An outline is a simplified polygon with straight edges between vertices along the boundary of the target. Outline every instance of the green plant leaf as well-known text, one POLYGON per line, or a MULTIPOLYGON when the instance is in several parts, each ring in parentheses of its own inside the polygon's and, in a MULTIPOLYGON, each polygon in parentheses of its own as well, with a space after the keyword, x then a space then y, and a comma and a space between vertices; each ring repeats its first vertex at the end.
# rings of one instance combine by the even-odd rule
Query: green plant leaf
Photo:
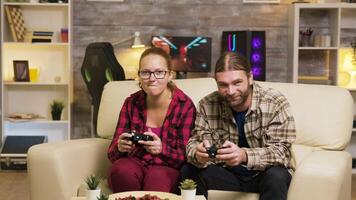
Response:
POLYGON ((90 190, 94 190, 97 189, 98 186, 100 182, 100 178, 96 177, 95 174, 91 174, 90 176, 86 177, 85 181, 87 185, 90 190))
POLYGON ((50 103, 51 111, 52 112, 61 112, 63 109, 65 105, 63 104, 65 103, 59 100, 53 100, 51 104, 50 103))
POLYGON ((196 186, 197 186, 195 181, 191 179, 184 179, 184 180, 180 182, 180 184, 179 188, 183 190, 192 190, 196 188, 196 186))

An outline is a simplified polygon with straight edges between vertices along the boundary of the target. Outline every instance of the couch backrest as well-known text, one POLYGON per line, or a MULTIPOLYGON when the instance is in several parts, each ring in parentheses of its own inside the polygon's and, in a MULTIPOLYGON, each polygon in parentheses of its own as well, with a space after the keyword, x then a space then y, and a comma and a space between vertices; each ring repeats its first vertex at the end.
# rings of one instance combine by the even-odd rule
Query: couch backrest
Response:
MULTIPOLYGON (((296 122, 297 132, 297 137, 296 144, 301 144, 326 149, 341 150, 345 148, 350 140, 351 134, 353 115, 353 101, 351 95, 347 90, 334 86, 297 84, 285 83, 259 82, 262 87, 271 87, 276 89, 283 93, 288 99, 291 105, 296 122)), ((98 132, 99 136, 109 138, 114 134, 119 113, 122 105, 127 96, 139 89, 137 81, 113 81, 105 85, 101 101, 98 117, 98 132)), ((217 88, 214 78, 199 78, 197 79, 192 79, 174 80, 178 87, 191 97, 195 104, 203 97, 211 92, 215 91, 217 88)))
POLYGON ((297 139, 295 143, 310 146, 333 150, 343 150, 348 144, 351 138, 353 117, 353 100, 348 90, 336 86, 324 85, 297 84, 285 83, 263 82, 259 82, 263 87, 270 88, 275 88, 285 95, 291 104, 292 111, 296 121, 297 139))

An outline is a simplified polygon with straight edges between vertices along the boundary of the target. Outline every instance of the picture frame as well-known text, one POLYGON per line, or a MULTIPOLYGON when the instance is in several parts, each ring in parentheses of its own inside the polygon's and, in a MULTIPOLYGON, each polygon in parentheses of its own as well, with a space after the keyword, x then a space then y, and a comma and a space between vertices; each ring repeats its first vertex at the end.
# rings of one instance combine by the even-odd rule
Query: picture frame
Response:
POLYGON ((26 82, 30 81, 29 72, 29 65, 27 60, 15 60, 13 61, 14 73, 14 81, 26 82))

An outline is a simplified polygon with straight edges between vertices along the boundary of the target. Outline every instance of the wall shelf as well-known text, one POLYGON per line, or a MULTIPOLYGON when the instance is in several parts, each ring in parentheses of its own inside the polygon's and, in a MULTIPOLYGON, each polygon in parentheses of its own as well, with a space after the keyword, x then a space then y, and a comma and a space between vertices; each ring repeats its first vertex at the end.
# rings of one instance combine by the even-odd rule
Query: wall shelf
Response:
POLYGON ((66 46, 70 45, 66 42, 67 43, 59 42, 54 42, 48 43, 50 42, 44 43, 38 42, 38 43, 22 42, 3 42, 3 45, 14 46, 14 47, 19 46, 47 46, 51 47, 58 46, 66 46))
POLYGON ((54 7, 67 7, 70 5, 67 3, 35 3, 21 2, 23 3, 17 2, 4 2, 3 5, 11 5, 22 6, 26 6, 43 7, 47 7, 45 6, 54 7))
POLYGON ((71 39, 72 35, 71 28, 72 24, 71 9, 71 0, 67 3, 27 3, 3 2, 2 0, 1 5, 1 65, 1 104, 2 112, 0 125, 2 139, 7 136, 14 135, 44 135, 48 137, 48 142, 70 139, 72 92, 72 78, 71 39), (33 31, 45 31, 54 32, 50 42, 30 43, 32 42, 15 42, 9 23, 8 17, 5 11, 5 6, 18 6, 21 10, 26 30, 33 31), (28 61, 30 74, 34 72, 37 80, 30 76, 31 82, 14 82, 14 76, 13 61, 24 60, 28 61), (53 121, 51 116, 50 105, 53 100, 61 100, 65 105, 60 121, 53 121), (15 113, 35 113, 43 118, 27 121, 23 120, 19 121, 8 120, 8 116, 15 113), (64 28, 68 30, 67 40, 60 32, 64 28))
POLYGON ((23 123, 30 124, 67 124, 70 122, 67 120, 57 120, 59 121, 48 119, 42 119, 26 120, 20 120, 16 121, 10 120, 6 119, 8 120, 5 120, 5 123, 13 124, 18 125, 23 125, 23 123))
POLYGON ((290 75, 288 78, 290 82, 304 82, 300 77, 316 76, 317 77, 328 77, 329 82, 325 82, 324 84, 338 85, 339 52, 346 46, 350 46, 350 42, 356 33, 356 5, 348 3, 320 3, 316 4, 298 3, 290 6, 289 11, 289 43, 290 49, 288 63, 290 75), (300 31, 304 31, 310 27, 313 31, 308 43, 311 46, 300 46, 301 41, 300 31), (329 35, 330 41, 328 45, 327 42, 319 44, 316 40, 316 35, 321 36, 329 35))
POLYGON ((4 84, 6 86, 69 86, 69 84, 67 83, 50 83, 34 82, 13 82, 5 81, 4 84))

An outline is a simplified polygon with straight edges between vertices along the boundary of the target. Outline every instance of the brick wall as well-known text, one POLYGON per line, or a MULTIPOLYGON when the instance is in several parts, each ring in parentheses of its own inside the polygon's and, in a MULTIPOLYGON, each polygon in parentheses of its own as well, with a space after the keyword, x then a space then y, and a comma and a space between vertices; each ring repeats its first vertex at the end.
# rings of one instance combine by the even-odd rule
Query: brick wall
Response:
MULTIPOLYGON (((267 81, 287 81, 287 65, 288 15, 287 10, 289 2, 282 0, 280 4, 243 4, 241 0, 126 0, 122 2, 88 2, 84 0, 73 0, 73 28, 74 34, 73 39, 74 101, 72 116, 72 138, 81 138, 90 136, 91 124, 90 97, 80 72, 86 46, 92 42, 115 42, 130 36, 136 31, 141 31, 141 38, 147 45, 153 35, 172 35, 183 36, 200 35, 212 37, 212 66, 214 66, 220 51, 220 47, 222 31, 243 30, 265 30, 266 32, 267 81)), ((189 77, 209 76, 209 74, 196 74, 190 73, 189 77)), ((130 42, 123 44, 120 48, 128 47, 130 42)))

